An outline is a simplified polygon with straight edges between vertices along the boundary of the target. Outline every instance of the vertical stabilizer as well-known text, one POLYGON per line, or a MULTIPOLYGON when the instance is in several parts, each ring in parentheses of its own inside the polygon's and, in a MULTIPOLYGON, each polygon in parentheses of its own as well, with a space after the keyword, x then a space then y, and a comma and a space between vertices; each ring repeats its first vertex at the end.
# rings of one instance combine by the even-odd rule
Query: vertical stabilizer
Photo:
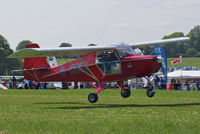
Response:
MULTIPOLYGON (((46 60, 45 57, 36 57, 34 58, 24 58, 24 69, 41 68, 48 67, 49 67, 49 65, 46 60)), ((30 44, 26 45, 25 49, 26 48, 40 48, 39 45, 34 43, 35 44, 30 44)))
MULTIPOLYGON (((24 78, 28 80, 30 80, 41 81, 42 79, 41 78, 45 75, 49 73, 48 71, 49 65, 46 60, 45 57, 35 57, 31 58, 24 58, 24 78)), ((29 44, 24 48, 39 48, 39 45, 37 44, 29 44)))

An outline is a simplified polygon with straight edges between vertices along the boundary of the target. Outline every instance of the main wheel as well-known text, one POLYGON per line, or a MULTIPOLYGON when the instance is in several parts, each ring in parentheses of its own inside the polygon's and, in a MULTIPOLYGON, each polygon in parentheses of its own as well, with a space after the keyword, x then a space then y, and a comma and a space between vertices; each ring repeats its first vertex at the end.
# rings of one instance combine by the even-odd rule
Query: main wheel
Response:
POLYGON ((98 95, 95 93, 90 93, 88 96, 88 100, 90 103, 94 103, 97 102, 98 98, 98 95))
POLYGON ((129 89, 125 89, 125 92, 121 92, 121 96, 124 98, 128 98, 130 96, 131 92, 129 89))
POLYGON ((150 87, 148 87, 148 89, 146 93, 148 97, 153 97, 155 94, 156 93, 154 87, 152 86, 150 87))

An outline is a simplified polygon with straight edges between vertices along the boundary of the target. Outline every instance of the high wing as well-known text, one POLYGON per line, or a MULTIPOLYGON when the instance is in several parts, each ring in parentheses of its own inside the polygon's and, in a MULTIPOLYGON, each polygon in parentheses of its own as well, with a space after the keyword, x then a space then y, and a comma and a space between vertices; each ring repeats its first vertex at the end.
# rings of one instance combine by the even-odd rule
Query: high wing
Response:
POLYGON ((17 51, 13 54, 7 57, 10 58, 17 58, 34 57, 38 57, 55 56, 77 56, 86 54, 90 52, 99 51, 104 51, 111 50, 122 47, 137 47, 149 45, 161 44, 174 42, 190 40, 189 39, 188 37, 179 37, 181 38, 176 38, 160 40, 144 42, 138 42, 128 45, 120 45, 102 46, 96 46, 78 47, 74 47, 56 48, 27 48, 17 51))
POLYGON ((54 48, 27 48, 17 51, 13 54, 7 57, 10 58, 17 58, 34 57, 38 57, 55 56, 77 56, 86 54, 91 52, 98 51, 102 51, 111 50, 117 48, 114 46, 92 46, 88 47, 70 47, 54 48))
POLYGON ((176 42, 183 41, 191 40, 189 39, 191 38, 185 37, 180 37, 178 38, 165 39, 161 40, 150 41, 144 42, 136 42, 130 46, 135 47, 150 45, 161 44, 176 42))

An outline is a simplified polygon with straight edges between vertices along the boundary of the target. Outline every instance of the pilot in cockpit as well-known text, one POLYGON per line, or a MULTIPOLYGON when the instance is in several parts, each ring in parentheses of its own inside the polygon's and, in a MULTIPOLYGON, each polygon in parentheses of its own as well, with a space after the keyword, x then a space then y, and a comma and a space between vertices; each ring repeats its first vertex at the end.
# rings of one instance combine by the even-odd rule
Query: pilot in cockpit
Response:
POLYGON ((111 68, 113 65, 115 60, 113 52, 108 52, 104 53, 104 54, 102 58, 102 62, 104 62, 104 69, 106 74, 110 74, 111 72, 111 68))
POLYGON ((104 62, 114 61, 115 59, 112 52, 107 52, 103 55, 102 60, 104 62))

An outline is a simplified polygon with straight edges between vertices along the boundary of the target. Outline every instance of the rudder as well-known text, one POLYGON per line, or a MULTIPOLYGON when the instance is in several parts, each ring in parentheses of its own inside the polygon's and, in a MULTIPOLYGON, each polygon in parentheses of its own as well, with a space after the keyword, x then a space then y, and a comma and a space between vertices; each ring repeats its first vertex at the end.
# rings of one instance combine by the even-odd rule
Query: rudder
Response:
MULTIPOLYGON (((45 57, 36 57, 34 58, 24 58, 24 69, 40 68, 50 67, 49 66, 49 65, 46 60, 45 57)), ((26 48, 40 48, 38 44, 34 43, 26 45, 25 49, 26 48)))
MULTIPOLYGON (((40 82, 38 81, 42 81, 42 76, 43 76, 50 72, 48 72, 48 68, 50 67, 45 58, 46 57, 35 57, 31 58, 24 58, 24 78, 28 80, 34 80, 40 82)), ((24 48, 40 48, 38 44, 32 43, 34 44, 29 44, 24 48)))

